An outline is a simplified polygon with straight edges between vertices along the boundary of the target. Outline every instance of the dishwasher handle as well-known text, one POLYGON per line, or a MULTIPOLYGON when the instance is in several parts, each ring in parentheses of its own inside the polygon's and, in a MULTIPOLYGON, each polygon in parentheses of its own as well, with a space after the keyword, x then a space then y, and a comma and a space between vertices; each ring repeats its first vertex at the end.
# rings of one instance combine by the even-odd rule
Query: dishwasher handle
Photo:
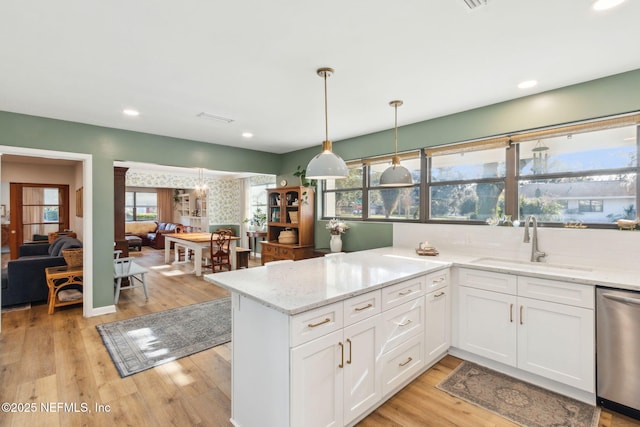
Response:
POLYGON ((604 293, 601 295, 605 298, 613 300, 619 302, 637 305, 640 305, 640 299, 633 298, 620 296, 612 294, 604 293))

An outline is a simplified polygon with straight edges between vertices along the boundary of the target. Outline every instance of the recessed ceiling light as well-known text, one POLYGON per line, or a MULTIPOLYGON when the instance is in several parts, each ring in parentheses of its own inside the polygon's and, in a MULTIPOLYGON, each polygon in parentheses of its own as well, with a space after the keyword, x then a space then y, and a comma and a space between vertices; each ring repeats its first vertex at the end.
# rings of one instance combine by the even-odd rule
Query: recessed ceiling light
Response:
POLYGON ((252 138, 253 136, 254 135, 250 132, 243 132, 242 135, 242 137, 247 138, 252 138))
POLYGON ((520 83, 519 83, 517 87, 520 89, 526 89, 534 87, 539 83, 535 80, 528 80, 520 83))
POLYGON ((625 1, 626 0, 596 0, 593 5, 593 9, 597 11, 607 10, 615 7, 619 5, 625 1))
POLYGON ((132 109, 124 109, 122 113, 128 116, 139 116, 139 111, 132 109))

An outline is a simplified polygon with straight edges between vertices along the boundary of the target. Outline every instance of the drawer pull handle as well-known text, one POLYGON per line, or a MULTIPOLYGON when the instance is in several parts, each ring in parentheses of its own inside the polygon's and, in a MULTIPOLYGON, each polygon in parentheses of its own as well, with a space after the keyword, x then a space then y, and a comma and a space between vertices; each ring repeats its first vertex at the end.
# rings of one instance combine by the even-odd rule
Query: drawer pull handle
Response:
POLYGON ((403 296, 411 294, 413 291, 410 289, 408 289, 408 290, 400 292, 398 292, 398 295, 403 296))
POLYGON ((510 323, 513 323, 513 304, 510 304, 510 323))
POLYGON ((339 345, 341 349, 341 363, 337 366, 340 368, 344 368, 344 346, 342 342, 339 342, 338 346, 339 345))
POLYGON ((347 364, 351 364, 352 360, 352 341, 349 339, 347 339, 346 342, 349 343, 349 354, 347 362, 347 364))
POLYGON ((411 319, 407 319, 406 321, 402 323, 398 323, 397 326, 403 327, 409 325, 411 323, 411 319))
POLYGON ((323 324, 329 323, 331 321, 330 318, 325 318, 324 320, 317 323, 310 323, 309 322, 308 327, 312 328, 317 327, 323 324))
POLYGON ((521 305, 520 308, 520 323, 522 326, 524 322, 523 321, 523 305, 521 305))
POLYGON ((374 304, 370 303, 363 307, 357 307, 356 306, 355 311, 362 311, 367 309, 373 307, 373 305, 374 304))
POLYGON ((437 279, 432 281, 432 283, 440 283, 444 281, 445 279, 445 277, 441 277, 437 279))
POLYGON ((445 292, 441 292, 439 293, 435 295, 434 294, 434 298, 437 298, 442 296, 445 295, 445 292))
POLYGON ((412 361, 413 360, 412 357, 408 357, 408 358, 405 362, 399 363, 399 366, 402 367, 406 365, 412 361))

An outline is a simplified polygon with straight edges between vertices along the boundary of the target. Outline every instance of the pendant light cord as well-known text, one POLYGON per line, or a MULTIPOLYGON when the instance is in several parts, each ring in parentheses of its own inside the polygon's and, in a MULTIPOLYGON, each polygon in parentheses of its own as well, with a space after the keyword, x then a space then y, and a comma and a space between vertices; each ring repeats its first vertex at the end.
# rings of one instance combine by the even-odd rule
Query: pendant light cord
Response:
POLYGON ((397 102, 394 106, 395 112, 395 154, 397 157, 398 147, 398 133, 397 114, 397 110, 398 106, 397 102))
POLYGON ((323 75, 324 79, 324 88, 325 120, 325 140, 327 141, 329 140, 328 135, 328 103, 327 98, 328 100, 327 93, 327 71, 324 71, 323 75))

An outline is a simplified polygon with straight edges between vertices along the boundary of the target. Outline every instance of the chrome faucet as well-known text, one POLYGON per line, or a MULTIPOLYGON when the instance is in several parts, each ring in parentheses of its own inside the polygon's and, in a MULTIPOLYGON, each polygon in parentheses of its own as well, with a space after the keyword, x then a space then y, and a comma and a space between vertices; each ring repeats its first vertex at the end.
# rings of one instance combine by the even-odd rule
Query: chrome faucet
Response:
POLYGON ((545 257, 546 253, 538 249, 537 223, 535 216, 530 215, 525 219, 524 243, 530 243, 529 224, 532 223, 533 227, 532 233, 533 235, 532 239, 532 243, 531 262, 541 262, 541 258, 545 257))

